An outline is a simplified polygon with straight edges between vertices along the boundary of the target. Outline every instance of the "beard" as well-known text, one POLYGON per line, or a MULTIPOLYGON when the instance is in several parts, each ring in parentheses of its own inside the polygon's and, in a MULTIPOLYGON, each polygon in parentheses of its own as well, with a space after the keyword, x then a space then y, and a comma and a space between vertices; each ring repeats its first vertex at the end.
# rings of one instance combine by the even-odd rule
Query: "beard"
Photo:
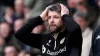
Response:
POLYGON ((53 33, 57 33, 61 31, 62 27, 60 26, 54 25, 50 25, 49 28, 50 32, 53 33))

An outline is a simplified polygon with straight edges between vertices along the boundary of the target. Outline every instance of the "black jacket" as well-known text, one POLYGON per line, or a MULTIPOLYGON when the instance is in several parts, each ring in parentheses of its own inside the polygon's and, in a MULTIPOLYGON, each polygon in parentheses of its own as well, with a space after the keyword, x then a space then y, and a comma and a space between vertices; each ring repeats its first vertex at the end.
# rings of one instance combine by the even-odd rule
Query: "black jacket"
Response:
POLYGON ((15 35, 19 40, 26 44, 30 46, 35 47, 41 50, 42 51, 42 55, 45 56, 71 56, 69 55, 74 56, 81 56, 81 52, 82 42, 81 30, 78 24, 76 24, 76 22, 72 19, 73 18, 67 15, 63 15, 62 17, 63 23, 65 27, 65 30, 63 32, 59 32, 59 33, 56 40, 54 38, 51 33, 47 34, 33 34, 31 33, 32 29, 39 25, 43 23, 43 22, 40 16, 33 18, 35 19, 31 19, 27 22, 29 23, 27 23, 20 29, 18 31, 15 35))
POLYGON ((92 44, 90 54, 90 56, 100 56, 100 27, 96 29, 93 33, 92 40, 92 44))

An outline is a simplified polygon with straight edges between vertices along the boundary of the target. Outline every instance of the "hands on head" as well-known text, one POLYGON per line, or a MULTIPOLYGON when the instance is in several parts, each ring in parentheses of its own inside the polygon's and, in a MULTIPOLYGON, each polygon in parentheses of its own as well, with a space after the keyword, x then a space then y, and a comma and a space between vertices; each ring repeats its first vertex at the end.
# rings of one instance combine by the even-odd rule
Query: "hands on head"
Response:
MULTIPOLYGON (((41 17, 43 21, 47 21, 48 19, 47 20, 48 12, 48 8, 52 6, 53 5, 50 5, 47 7, 46 8, 42 13, 40 16, 41 17)), ((62 4, 60 4, 61 8, 61 16, 63 16, 65 14, 69 15, 69 11, 67 7, 62 4)))

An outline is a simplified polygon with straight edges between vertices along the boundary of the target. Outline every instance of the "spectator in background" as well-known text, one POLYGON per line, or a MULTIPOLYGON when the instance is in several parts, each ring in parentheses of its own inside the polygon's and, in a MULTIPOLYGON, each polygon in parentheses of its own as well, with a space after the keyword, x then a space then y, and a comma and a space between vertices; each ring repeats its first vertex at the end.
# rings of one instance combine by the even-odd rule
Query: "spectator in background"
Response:
POLYGON ((19 51, 15 46, 6 46, 4 50, 5 56, 17 56, 19 51))
POLYGON ((26 22, 30 17, 30 14, 31 10, 27 5, 24 9, 24 16, 26 22))
MULTIPOLYGON (((95 6, 97 5, 91 5, 90 7, 90 3, 88 8, 90 9, 88 10, 89 12, 88 16, 89 14, 90 24, 89 26, 94 30, 100 26, 97 27, 96 24, 99 20, 98 21, 99 17, 100 11, 98 7, 95 6)), ((92 3, 99 3, 100 0, 92 0, 92 3)), ((89 0, 89 2, 90 2, 90 1, 89 0)))
POLYGON ((20 27, 21 28, 24 24, 24 20, 22 19, 17 19, 16 21, 15 19, 14 26, 14 32, 18 31, 20 27))
POLYGON ((14 4, 15 6, 15 15, 16 19, 20 18, 24 18, 24 13, 23 15, 24 7, 24 0, 15 0, 14 4))
POLYGON ((86 2, 86 1, 82 2, 81 2, 77 4, 76 9, 76 10, 81 11, 87 13, 88 13, 88 6, 86 2))
POLYGON ((97 4, 99 8, 99 13, 97 23, 95 25, 95 29, 92 36, 92 45, 91 49, 90 56, 100 56, 100 0, 96 0, 97 4))
POLYGON ((4 21, 5 21, 10 24, 12 25, 14 20, 13 15, 14 12, 12 7, 6 7, 5 10, 5 14, 3 20, 4 21))
POLYGON ((82 52, 81 56, 89 56, 91 44, 92 36, 92 30, 88 27, 89 21, 87 17, 88 17, 87 13, 80 11, 82 12, 78 11, 74 14, 73 18, 74 16, 74 19, 76 22, 77 23, 80 25, 82 31, 83 43, 82 48, 82 52))
POLYGON ((93 33, 92 38, 92 45, 91 49, 90 56, 100 56, 100 26, 96 29, 95 30, 93 33))
POLYGON ((70 15, 73 15, 74 14, 76 10, 76 6, 80 3, 84 1, 85 0, 66 0, 67 4, 67 6, 68 6, 70 11, 70 15))
POLYGON ((1 37, 4 38, 5 42, 5 45, 13 45, 20 49, 22 48, 19 48, 19 44, 20 45, 16 39, 14 37, 11 32, 11 30, 10 25, 6 22, 2 22, 0 26, 0 29, 1 37))
POLYGON ((10 28, 11 29, 9 24, 6 22, 2 22, 0 26, 0 29, 1 37, 6 38, 10 38, 11 33, 10 30, 11 32, 10 28))
POLYGON ((83 2, 83 0, 67 0, 68 7, 71 8, 76 8, 77 4, 81 2, 83 2))

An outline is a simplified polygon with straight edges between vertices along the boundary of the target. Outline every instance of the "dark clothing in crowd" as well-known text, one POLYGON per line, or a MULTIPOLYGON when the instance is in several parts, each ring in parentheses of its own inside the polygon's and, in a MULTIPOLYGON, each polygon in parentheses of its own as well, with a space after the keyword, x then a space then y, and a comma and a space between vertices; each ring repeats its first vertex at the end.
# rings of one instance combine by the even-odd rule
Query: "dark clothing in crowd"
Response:
POLYGON ((39 49, 42 51, 42 55, 45 56, 71 56, 69 55, 74 56, 81 56, 82 41, 81 29, 80 28, 78 24, 76 24, 72 18, 73 17, 71 17, 67 15, 63 15, 62 17, 63 23, 65 27, 65 30, 63 32, 59 32, 59 33, 56 40, 54 38, 52 35, 52 33, 44 34, 35 34, 31 33, 32 29, 39 25, 43 23, 43 21, 41 17, 40 16, 36 17, 33 19, 33 18, 28 21, 28 23, 27 23, 20 29, 18 31, 15 35, 19 40, 28 45, 39 49))
POLYGON ((15 47, 19 49, 19 50, 23 49, 23 45, 24 46, 19 40, 17 40, 14 36, 10 35, 9 36, 5 38, 5 46, 8 45, 12 45, 17 46, 15 47))
POLYGON ((92 39, 92 45, 91 49, 90 56, 100 56, 100 27, 96 29, 93 34, 92 39))

